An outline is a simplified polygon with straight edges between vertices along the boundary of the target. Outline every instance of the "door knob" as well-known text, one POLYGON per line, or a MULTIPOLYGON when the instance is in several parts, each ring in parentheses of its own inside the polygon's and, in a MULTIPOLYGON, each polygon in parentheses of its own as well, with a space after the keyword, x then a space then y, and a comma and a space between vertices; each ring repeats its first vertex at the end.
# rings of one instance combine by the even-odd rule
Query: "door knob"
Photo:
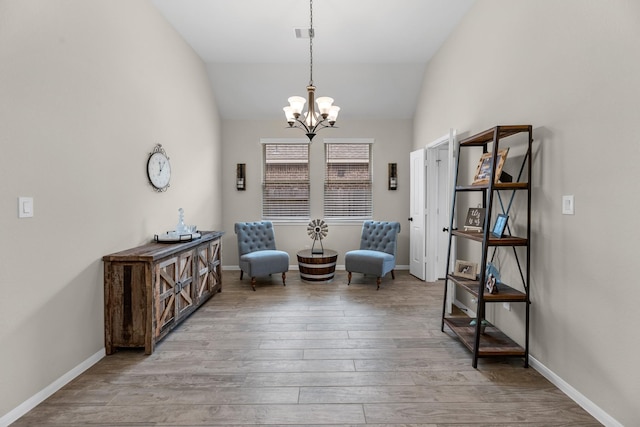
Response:
POLYGON ((441 230, 444 232, 448 232, 449 230, 450 229, 446 227, 441 230))
POLYGON ((413 219, 414 218, 410 217, 409 216, 408 221, 413 221, 413 219))

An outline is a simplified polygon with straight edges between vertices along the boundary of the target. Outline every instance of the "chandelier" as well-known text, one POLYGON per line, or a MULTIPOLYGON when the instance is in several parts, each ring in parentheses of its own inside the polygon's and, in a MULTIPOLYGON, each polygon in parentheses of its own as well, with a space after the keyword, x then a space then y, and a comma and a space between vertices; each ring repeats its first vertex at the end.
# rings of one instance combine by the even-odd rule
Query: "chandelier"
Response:
POLYGON ((289 127, 303 129, 311 142, 317 131, 326 127, 334 127, 340 107, 332 105, 334 100, 329 97, 320 97, 315 101, 315 87, 313 83, 313 40, 314 36, 313 21, 313 0, 310 0, 310 26, 309 31, 310 71, 310 76, 309 83, 307 87, 307 100, 303 97, 299 96, 293 96, 288 98, 289 106, 283 107, 289 127), (303 113, 304 105, 308 99, 308 111, 303 113), (315 103, 317 102, 318 111, 315 110, 315 103))

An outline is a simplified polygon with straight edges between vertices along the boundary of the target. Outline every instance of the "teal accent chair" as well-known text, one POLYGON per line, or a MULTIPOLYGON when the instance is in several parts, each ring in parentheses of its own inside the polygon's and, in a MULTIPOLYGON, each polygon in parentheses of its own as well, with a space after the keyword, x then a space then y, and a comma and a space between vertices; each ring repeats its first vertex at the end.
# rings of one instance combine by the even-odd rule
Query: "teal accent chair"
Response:
POLYGON ((376 276, 377 289, 379 289, 382 277, 391 271, 392 279, 395 279, 394 271, 396 259, 397 245, 397 236, 400 231, 400 226, 399 222, 376 221, 364 221, 362 228, 360 249, 350 251, 345 254, 345 269, 348 273, 348 284, 350 285, 353 272, 376 276))
POLYGON ((237 236, 240 273, 240 279, 241 281, 245 272, 251 279, 251 286, 255 292, 256 277, 269 276, 275 273, 282 273, 282 277, 283 285, 286 286, 286 273, 289 267, 289 256, 287 252, 276 249, 275 235, 272 222, 268 221, 261 221, 257 222, 241 222, 235 223, 234 230, 237 236))

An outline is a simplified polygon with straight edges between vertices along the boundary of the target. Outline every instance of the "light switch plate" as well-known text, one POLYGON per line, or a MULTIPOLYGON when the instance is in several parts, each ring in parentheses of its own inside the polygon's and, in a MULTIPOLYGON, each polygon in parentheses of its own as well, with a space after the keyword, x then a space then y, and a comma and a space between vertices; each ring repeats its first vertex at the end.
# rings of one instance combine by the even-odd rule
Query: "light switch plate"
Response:
POLYGON ((575 213, 574 196, 572 195, 564 195, 562 198, 562 214, 567 215, 574 215, 575 213))
POLYGON ((33 217, 34 213, 33 204, 33 197, 19 197, 18 202, 18 214, 19 218, 28 218, 33 217))

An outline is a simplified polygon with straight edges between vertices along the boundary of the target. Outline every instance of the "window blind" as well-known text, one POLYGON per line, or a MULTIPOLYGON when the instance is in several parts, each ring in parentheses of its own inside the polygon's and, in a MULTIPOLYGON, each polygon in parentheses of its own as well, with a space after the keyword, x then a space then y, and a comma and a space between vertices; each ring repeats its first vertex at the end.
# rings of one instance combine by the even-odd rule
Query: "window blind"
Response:
POLYGON ((372 186, 370 162, 371 155, 370 144, 328 143, 325 146, 325 174, 324 197, 324 217, 332 219, 368 219, 372 217, 372 186))
POLYGON ((310 215, 310 209, 309 196, 310 192, 309 175, 309 149, 308 144, 264 144, 263 210, 262 215, 263 219, 308 219, 310 215))

